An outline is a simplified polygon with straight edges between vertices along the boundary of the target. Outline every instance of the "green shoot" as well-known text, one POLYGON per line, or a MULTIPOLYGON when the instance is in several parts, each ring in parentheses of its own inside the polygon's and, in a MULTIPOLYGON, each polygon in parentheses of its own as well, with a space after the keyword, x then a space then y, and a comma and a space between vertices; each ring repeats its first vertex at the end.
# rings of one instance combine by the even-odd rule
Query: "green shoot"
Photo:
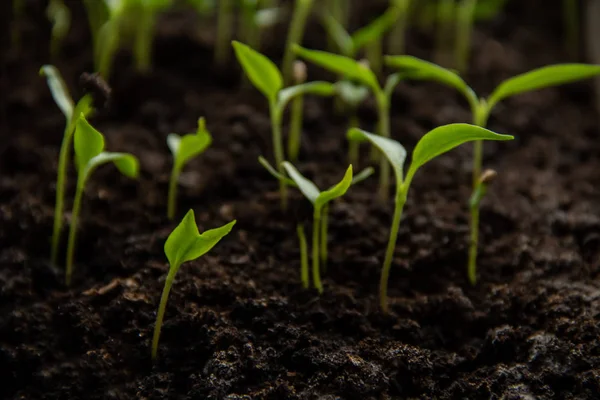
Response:
POLYGON ((405 35, 407 28, 410 9, 412 0, 392 0, 396 3, 400 10, 399 16, 394 27, 390 33, 388 40, 388 51, 390 54, 399 55, 403 54, 405 50, 405 35))
MULTIPOLYGON (((488 185, 492 183, 497 174, 495 171, 488 169, 482 173, 476 188, 473 192, 469 202, 470 212, 473 217, 471 221, 479 221, 480 204, 486 193, 488 185)), ((471 283, 475 283, 477 279, 476 270, 478 248, 479 234, 479 225, 477 224, 471 227, 469 249, 468 274, 468 278, 471 283)))
POLYGON ((161 329, 168 299, 176 274, 183 263, 197 259, 205 254, 209 251, 224 237, 229 234, 236 222, 235 220, 221 227, 205 231, 203 234, 200 234, 195 221, 194 210, 189 210, 180 223, 171 233, 167 239, 164 246, 164 251, 169 263, 169 271, 166 279, 157 314, 152 343, 152 360, 156 359, 161 329))
POLYGON ((283 80, 286 85, 289 85, 292 80, 293 69, 293 63, 295 59, 295 55, 292 46, 300 44, 304 35, 305 26, 311 11, 313 3, 313 0, 295 0, 295 4, 291 22, 286 42, 286 46, 281 71, 282 69, 283 80))
POLYGON ((69 234, 67 252, 66 279, 66 285, 70 286, 73 268, 73 260, 78 220, 85 186, 93 171, 98 167, 107 163, 113 163, 122 174, 131 178, 137 178, 139 171, 139 163, 136 157, 128 153, 104 152, 104 138, 102 134, 91 126, 87 121, 82 112, 76 123, 76 127, 74 135, 74 141, 75 157, 77 169, 77 183, 76 190, 71 217, 71 224, 69 234))
MULTIPOLYGON (((349 22, 350 10, 351 5, 349 1, 345 0, 328 0, 326 6, 327 11, 333 20, 337 23, 346 31, 349 22)), ((334 39, 328 34, 328 47, 329 51, 333 52, 337 51, 337 46, 334 39)))
MULTIPOLYGON (((365 86, 356 84, 351 81, 343 80, 336 84, 337 88, 338 97, 347 107, 350 116, 349 119, 349 128, 358 128, 359 124, 357 114, 357 110, 360 104, 367 98, 369 91, 365 86)), ((355 141, 350 141, 348 149, 348 159, 350 164, 354 165, 358 165, 359 159, 359 142, 355 141)))
POLYGON ((297 233, 299 241, 299 247, 301 262, 301 281, 305 289, 309 287, 309 275, 308 254, 308 250, 306 237, 303 224, 297 224, 297 233))
POLYGON ((471 39, 476 8, 478 0, 462 0, 456 10, 456 27, 455 50, 455 67, 459 73, 463 73, 467 70, 469 58, 469 53, 471 46, 471 39))
POLYGON ((176 209, 177 186, 180 174, 185 165, 193 158, 203 153, 208 146, 212 143, 212 138, 209 132, 206 128, 204 118, 198 119, 198 128, 196 132, 180 136, 174 133, 169 134, 167 138, 167 144, 173 156, 174 161, 169 184, 168 203, 167 213, 170 220, 175 217, 176 209))
MULTIPOLYGON (((454 72, 429 62, 410 56, 391 56, 386 58, 386 64, 391 67, 401 69, 405 77, 409 79, 435 81, 458 90, 467 100, 470 106, 473 118, 473 123, 478 126, 486 127, 489 116, 496 104, 505 99, 512 96, 532 91, 585 79, 600 75, 600 66, 583 64, 562 64, 552 65, 536 69, 509 79, 499 84, 488 98, 478 98, 474 91, 454 72)), ((482 168, 483 145, 481 141, 474 141, 473 170, 473 192, 480 191, 482 168)), ((472 232, 478 232, 479 220, 479 210, 471 207, 471 236, 478 236, 472 232)), ((476 271, 475 261, 476 256, 470 255, 469 260, 468 271, 476 271)), ((469 276, 472 284, 476 284, 475 273, 470 273, 469 276)), ((477 251, 476 247, 472 251, 477 251)))
MULTIPOLYGON (((283 79, 281 74, 274 63, 266 57, 248 46, 236 41, 232 42, 237 59, 251 82, 268 100, 270 113, 274 156, 275 162, 278 167, 278 172, 283 175, 284 173, 282 164, 285 159, 282 136, 282 122, 284 111, 288 103, 299 95, 312 94, 323 96, 331 96, 335 94, 335 86, 331 83, 319 81, 301 84, 283 89, 283 79)), ((287 189, 284 181, 280 181, 280 193, 282 209, 287 209, 287 189)))
MULTIPOLYGON (((292 161, 296 161, 298 158, 300 148, 303 114, 304 100, 303 95, 298 95, 292 101, 291 108, 289 133, 288 142, 288 158, 292 161)), ((302 61, 298 60, 294 62, 293 75, 295 85, 300 85, 306 82, 307 75, 306 66, 302 61)))
POLYGON ((449 50, 451 47, 451 41, 453 37, 453 28, 452 23, 455 18, 456 0, 439 0, 437 4, 436 21, 436 36, 435 53, 434 57, 437 63, 448 65, 448 60, 449 50))
POLYGON ((71 13, 69 9, 62 0, 50 0, 47 7, 46 12, 48 19, 52 22, 52 26, 50 50, 50 54, 52 58, 56 58, 58 55, 63 41, 67 35, 71 24, 71 13))
POLYGON ((426 134, 420 139, 412 153, 412 160, 408 172, 404 176, 404 163, 406 156, 406 152, 403 146, 394 140, 369 133, 359 129, 351 129, 348 133, 349 140, 368 141, 380 150, 391 165, 395 175, 396 181, 395 208, 387 247, 380 280, 380 306, 384 312, 388 312, 387 293, 388 282, 403 209, 406 202, 409 189, 413 178, 418 169, 429 161, 439 156, 466 142, 477 140, 510 140, 514 138, 509 135, 501 135, 477 126, 466 124, 451 124, 436 128, 426 134))
POLYGON ((233 0, 220 0, 218 3, 218 26, 216 44, 214 56, 214 61, 217 66, 222 67, 228 63, 230 55, 230 50, 229 46, 233 33, 234 9, 234 4, 233 0))
POLYGON ((67 87, 58 70, 54 66, 46 65, 40 69, 40 74, 45 76, 52 95, 56 103, 61 110, 65 117, 66 123, 60 150, 57 173, 56 192, 53 231, 51 243, 51 260, 53 264, 57 264, 58 250, 63 223, 64 203, 67 173, 70 156, 71 145, 76 122, 80 114, 88 115, 92 113, 92 97, 89 95, 82 97, 76 105, 74 103, 70 95, 67 87))

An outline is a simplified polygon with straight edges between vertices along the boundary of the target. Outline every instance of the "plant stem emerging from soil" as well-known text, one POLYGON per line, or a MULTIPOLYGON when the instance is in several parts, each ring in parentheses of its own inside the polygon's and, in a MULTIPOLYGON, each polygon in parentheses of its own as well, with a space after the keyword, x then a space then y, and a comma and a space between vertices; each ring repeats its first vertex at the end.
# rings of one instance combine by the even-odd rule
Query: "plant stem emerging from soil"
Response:
MULTIPOLYGON (((272 102, 270 105, 270 111, 272 130, 272 136, 274 155, 278 173, 284 176, 285 174, 282 164, 285 158, 283 147, 282 132, 282 112, 279 108, 276 103, 272 102)), ((284 180, 279 180, 279 184, 280 198, 282 210, 287 210, 287 186, 284 180)))
POLYGON ((175 276, 180 266, 176 265, 170 269, 166 279, 162 294, 155 324, 152 342, 152 359, 156 359, 157 355, 158 347, 162 325, 170 291, 172 287, 175 276))
POLYGON ((307 242, 303 224, 299 224, 297 227, 297 233, 299 241, 299 246, 301 262, 301 281, 304 289, 309 289, 309 277, 308 254, 307 242))
POLYGON ((74 199, 73 207, 71 215, 71 224, 68 238, 66 266, 66 273, 65 282, 66 286, 70 286, 72 278, 74 252, 76 241, 76 235, 79 215, 81 207, 82 198, 85 184, 85 178, 79 178, 77 184, 76 193, 74 199))
MULTIPOLYGON (((389 100, 383 91, 375 94, 379 115, 378 129, 380 135, 386 138, 390 137, 389 105, 389 100)), ((387 203, 389 198, 390 176, 390 166, 386 159, 377 152, 380 165, 379 198, 383 203, 387 203)))
POLYGON ((464 0, 457 6, 456 13, 456 32, 455 55, 455 66, 459 73, 465 73, 468 67, 469 57, 469 53, 471 46, 471 39, 473 28, 473 22, 475 9, 477 5, 477 0, 464 0))
POLYGON ((63 222, 64 202, 66 179, 66 173, 69 157, 70 159, 70 150, 72 143, 72 135, 67 130, 72 129, 71 124, 68 124, 66 128, 60 150, 58 164, 54 218, 51 254, 51 260, 54 265, 56 265, 58 260, 58 250, 63 222))
POLYGON ((323 271, 327 271, 327 259, 328 253, 327 249, 328 239, 328 222, 329 206, 328 204, 323 207, 322 212, 321 218, 321 222, 320 243, 321 241, 320 250, 320 260, 322 265, 323 271))
POLYGON ((321 209, 315 206, 313 218, 312 251, 312 268, 313 282, 316 289, 317 289, 320 295, 323 291, 323 289, 320 277, 320 269, 319 265, 320 255, 320 246, 319 235, 321 227, 321 209))
MULTIPOLYGON (((288 158, 293 162, 297 161, 300 149, 304 102, 304 96, 301 94, 293 98, 291 106, 290 123, 288 142, 288 158)), ((306 71, 306 66, 302 61, 296 60, 293 65, 293 76, 295 84, 299 85, 305 82, 307 74, 306 71)))
POLYGON ((292 66, 295 59, 295 54, 293 50, 293 45, 301 43, 304 34, 305 26, 311 10, 313 2, 313 0, 296 0, 295 3, 292 20, 290 26, 286 44, 286 48, 281 69, 285 86, 289 85, 292 79, 292 66))
POLYGON ((388 243, 386 250, 385 258, 380 279, 380 288, 379 292, 380 296, 380 306, 384 313, 388 313, 387 290, 389 277, 395 249, 402 214, 406 199, 406 193, 403 193, 403 184, 398 184, 399 189, 396 194, 394 213, 388 243))

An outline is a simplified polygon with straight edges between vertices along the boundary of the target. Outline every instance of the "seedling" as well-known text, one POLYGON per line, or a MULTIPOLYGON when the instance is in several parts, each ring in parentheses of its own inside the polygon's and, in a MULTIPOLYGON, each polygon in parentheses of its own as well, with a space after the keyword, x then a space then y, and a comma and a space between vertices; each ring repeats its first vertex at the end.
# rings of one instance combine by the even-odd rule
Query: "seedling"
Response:
POLYGON ((419 168, 429 161, 464 143, 476 140, 511 140, 514 136, 497 134, 484 128, 467 124, 451 124, 436 128, 424 135, 419 141, 413 150, 411 164, 405 177, 403 171, 406 155, 406 151, 401 144, 389 138, 382 137, 359 129, 350 129, 347 136, 351 140, 368 141, 380 150, 393 168, 396 180, 395 207, 385 258, 382 269, 379 292, 381 308, 384 312, 388 312, 387 293, 388 281, 403 210, 405 204, 412 179, 419 168))
POLYGON ((85 117, 92 113, 92 96, 86 95, 80 99, 76 105, 74 103, 70 95, 67 87, 59 72, 54 66, 48 65, 44 65, 40 70, 40 75, 45 76, 52 95, 57 105, 65 116, 66 122, 59 154, 56 187, 56 195, 52 238, 51 243, 51 260, 53 264, 57 264, 58 250, 63 222, 64 203, 66 182, 66 178, 69 162, 71 149, 71 145, 77 120, 82 113, 85 117))
POLYGON ((208 146, 212 143, 212 138, 205 126, 205 121, 203 117, 198 120, 198 128, 196 133, 187 134, 182 136, 172 133, 167 136, 167 143, 174 159, 169 185, 168 204, 168 218, 172 220, 175 216, 176 208, 177 186, 180 174, 185 165, 193 158, 203 153, 208 146))
POLYGON ((293 46, 300 44, 304 35, 305 26, 311 11, 313 3, 313 0, 295 0, 295 4, 291 22, 286 43, 286 47, 282 65, 283 82, 288 86, 292 80, 292 73, 293 63, 295 59, 295 54, 293 51, 293 46))
MULTIPOLYGON (((376 101, 378 112, 378 134, 384 137, 390 137, 389 114, 391 96, 396 85, 401 81, 402 74, 395 74, 388 76, 384 87, 381 87, 373 71, 365 64, 348 57, 321 51, 305 49, 299 46, 295 46, 295 51, 299 56, 309 61, 344 77, 349 80, 357 82, 369 88, 373 93, 376 101)), ((390 173, 389 165, 382 157, 380 160, 380 180, 379 195, 381 200, 385 202, 389 199, 390 173)))
MULTIPOLYGON (((323 192, 319 191, 316 185, 301 175, 291 163, 285 161, 283 164, 290 177, 289 178, 275 170, 264 157, 259 157, 259 162, 272 176, 292 187, 298 188, 314 206, 313 221, 312 254, 313 270, 313 281, 316 288, 322 293, 322 286, 320 278, 320 265, 326 266, 327 256, 329 203, 336 198, 343 196, 349 187, 363 181, 373 174, 374 170, 370 167, 365 169, 356 175, 352 176, 352 165, 348 167, 346 174, 340 183, 323 192)), ((297 230, 300 245, 301 259, 301 280, 304 288, 309 288, 308 257, 303 225, 298 225, 297 230)))
MULTIPOLYGON (((285 108, 290 101, 297 96, 308 94, 313 94, 321 96, 331 96, 335 94, 335 87, 332 83, 318 81, 297 85, 283 89, 283 79, 281 74, 274 63, 265 56, 247 46, 237 41, 232 42, 238 60, 249 79, 253 84, 268 100, 270 112, 274 157, 279 173, 284 174, 282 163, 285 159, 282 138, 282 119, 285 108)), ((287 209, 287 195, 285 181, 280 180, 280 193, 282 208, 287 209)))
POLYGON ((50 51, 50 55, 54 58, 58 56, 62 43, 69 31, 71 23, 71 13, 69 9, 62 0, 50 0, 47 7, 46 12, 48 18, 52 23, 50 51))
POLYGON ((219 67, 223 67, 228 63, 230 56, 230 49, 228 45, 232 39, 233 31, 234 12, 233 14, 234 4, 233 0, 219 0, 218 5, 218 24, 216 44, 214 56, 215 64, 219 67))
POLYGON ((76 123, 74 138, 75 159, 77 168, 77 183, 76 190, 71 217, 71 224, 69 234, 67 252, 66 281, 66 285, 70 286, 73 267, 73 260, 76 237, 77 227, 85 185, 93 172, 96 168, 104 164, 112 162, 122 174, 131 178, 137 178, 139 171, 139 163, 136 157, 128 153, 104 152, 104 138, 102 134, 90 125, 82 112, 76 123))
POLYGON ((236 222, 235 220, 221 227, 206 231, 201 235, 195 221, 194 210, 189 210, 181 222, 171 233, 167 239, 164 246, 164 251, 169 262, 169 271, 166 279, 157 314, 151 349, 152 359, 156 359, 161 329, 168 299, 176 274, 183 263, 197 259, 205 254, 209 251, 224 237, 229 234, 236 222))
MULTIPOLYGON (((478 98, 474 91, 456 73, 434 64, 411 56, 393 56, 386 58, 386 64, 391 67, 401 69, 406 78, 410 79, 435 81, 458 90, 467 100, 470 106, 473 118, 473 123, 478 126, 485 127, 491 112, 497 103, 509 97, 527 92, 568 83, 600 75, 600 66, 581 64, 560 64, 543 67, 511 78, 499 84, 488 98, 478 98)), ((474 144, 473 173, 473 193, 480 191, 481 179, 483 146, 481 141, 475 140, 474 144)), ((476 257, 478 240, 472 240, 470 244, 468 272, 469 279, 472 284, 476 283, 476 257)), ((479 203, 483 195, 477 196, 476 209, 471 206, 471 236, 477 236, 479 221, 479 203)))
MULTIPOLYGON (((351 9, 351 5, 349 1, 345 0, 328 0, 326 5, 325 5, 327 12, 340 26, 346 30, 349 22, 351 9)), ((328 34, 328 47, 329 51, 333 52, 337 51, 337 46, 334 41, 332 37, 328 34)))

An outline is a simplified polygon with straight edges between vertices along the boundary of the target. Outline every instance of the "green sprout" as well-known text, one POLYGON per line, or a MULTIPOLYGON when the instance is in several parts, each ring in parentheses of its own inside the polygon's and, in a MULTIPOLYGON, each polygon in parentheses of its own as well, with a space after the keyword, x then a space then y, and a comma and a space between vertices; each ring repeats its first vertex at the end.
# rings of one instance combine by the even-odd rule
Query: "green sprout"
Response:
POLYGON ((283 82, 287 85, 289 85, 292 79, 292 73, 293 63, 295 59, 295 54, 292 46, 300 44, 304 35, 305 26, 311 11, 313 3, 313 0, 295 0, 295 3, 290 26, 286 42, 286 46, 281 69, 283 77, 283 82))
POLYGON ((456 29, 454 65, 458 72, 464 73, 467 69, 469 58, 469 51, 471 47, 471 39, 476 8, 478 0, 462 0, 456 9, 456 29))
MULTIPOLYGON (((402 74, 393 74, 388 77, 384 87, 381 86, 372 70, 365 64, 348 57, 317 50, 309 50, 296 45, 295 51, 299 56, 315 64, 327 69, 352 81, 357 82, 369 88, 374 95, 377 106, 378 114, 378 134, 384 137, 390 137, 390 104, 393 91, 402 78, 402 74)), ((389 164, 382 158, 380 158, 380 168, 379 195, 381 200, 385 202, 389 199, 390 176, 390 171, 389 164)))
POLYGON ((218 5, 218 23, 216 45, 214 55, 214 61, 217 66, 222 67, 228 63, 230 56, 230 50, 229 46, 233 33, 234 9, 234 0, 219 0, 218 5))
MULTIPOLYGON (((323 290, 320 278, 320 263, 325 269, 327 260, 329 203, 336 198, 343 196, 349 187, 363 181, 373 174, 373 168, 367 168, 356 175, 352 176, 352 165, 349 166, 342 181, 325 191, 320 192, 316 185, 301 175, 293 165, 287 161, 282 164, 290 177, 289 178, 274 169, 264 157, 259 157, 260 164, 274 177, 292 187, 298 188, 314 206, 312 248, 313 281, 320 294, 323 290)), ((301 279, 304 289, 309 287, 308 255, 303 225, 297 225, 297 231, 300 243, 301 265, 301 279)))
MULTIPOLYGON (((331 96, 335 94, 335 86, 327 82, 316 81, 289 87, 284 89, 282 75, 273 62, 265 56, 246 45, 234 40, 232 43, 238 60, 252 84, 268 99, 271 123, 274 157, 279 173, 284 174, 282 163, 285 159, 282 137, 282 119, 287 104, 297 96, 308 94, 313 94, 321 96, 331 96)), ((280 193, 282 208, 287 209, 287 189, 284 181, 280 179, 280 193)))
MULTIPOLYGON (((486 98, 478 98, 474 91, 456 73, 432 63, 410 56, 388 56, 385 61, 389 67, 400 69, 408 79, 435 81, 455 89, 466 98, 470 106, 473 118, 473 123, 478 126, 486 127, 490 113, 499 102, 515 95, 545 88, 569 83, 593 77, 600 74, 600 66, 583 64, 560 64, 547 66, 510 78, 498 85, 491 95, 486 98)), ((471 206, 471 236, 476 238, 470 242, 468 272, 469 279, 472 284, 476 284, 476 263, 478 242, 477 235, 479 223, 479 204, 483 195, 474 197, 476 201, 476 207, 471 206)), ((477 193, 481 189, 483 146, 481 141, 475 140, 474 144, 473 167, 473 193, 477 193)))
POLYGON ((167 138, 167 144, 173 156, 174 161, 169 184, 168 203, 168 218, 172 220, 175 216, 176 208, 177 186, 180 174, 185 165, 193 158, 203 153, 212 142, 212 138, 209 131, 206 128, 204 118, 199 118, 198 123, 198 127, 196 133, 192 133, 181 136, 174 133, 169 134, 167 138))
POLYGON ((56 195, 52 238, 51 243, 51 260, 53 264, 57 264, 58 250, 63 223, 64 203, 67 173, 73 136, 77 120, 81 114, 88 115, 93 112, 91 95, 86 95, 80 99, 76 105, 74 103, 70 95, 67 87, 58 70, 53 65, 44 65, 40 70, 40 74, 46 77, 48 85, 54 100, 66 118, 66 122, 59 154, 56 187, 56 195))
MULTIPOLYGON (((292 100, 290 116, 290 123, 288 141, 288 157, 290 160, 295 162, 298 158, 300 149, 303 113, 304 101, 304 97, 301 93, 292 100)), ((306 66, 302 61, 296 60, 294 63, 293 73, 294 83, 296 85, 300 85, 306 82, 307 75, 306 66)))
POLYGON ((71 11, 62 0, 50 0, 47 7, 46 12, 48 18, 52 23, 50 54, 53 59, 58 56, 62 43, 69 31, 71 23, 71 11))
POLYGON ((169 271, 166 279, 157 314, 152 343, 152 359, 156 359, 161 329, 169 295, 171 289, 176 275, 179 269, 183 263, 197 259, 205 254, 209 251, 224 237, 229 234, 236 222, 235 220, 221 227, 205 231, 204 233, 200 234, 195 221, 194 210, 189 210, 180 223, 171 233, 167 239, 164 246, 164 251, 169 263, 169 271))
POLYGON ((73 267, 73 260, 78 220, 85 186, 93 171, 98 167, 104 164, 112 162, 122 174, 131 178, 137 178, 139 171, 139 163, 136 157, 128 153, 104 152, 104 136, 89 124, 82 112, 76 123, 76 127, 74 135, 74 142, 75 158, 77 170, 77 183, 71 216, 71 224, 69 234, 67 252, 66 279, 66 285, 70 286, 73 267))
MULTIPOLYGON (((346 31, 349 22, 351 10, 351 5, 349 1, 345 0, 328 0, 325 5, 327 13, 346 31)), ((328 47, 329 51, 333 52, 337 51, 337 46, 331 35, 328 35, 328 47)))
POLYGON ((412 179, 419 168, 429 161, 466 142, 477 140, 511 140, 514 136, 497 134, 484 128, 467 124, 451 124, 436 128, 424 135, 419 141, 413 150, 410 168, 404 176, 404 164, 406 156, 406 151, 402 145, 392 139, 375 135, 359 129, 351 129, 348 133, 349 140, 368 141, 380 150, 391 165, 394 171, 396 181, 395 208, 387 247, 381 275, 379 292, 380 298, 380 306, 384 312, 388 312, 387 294, 388 282, 402 214, 412 179))

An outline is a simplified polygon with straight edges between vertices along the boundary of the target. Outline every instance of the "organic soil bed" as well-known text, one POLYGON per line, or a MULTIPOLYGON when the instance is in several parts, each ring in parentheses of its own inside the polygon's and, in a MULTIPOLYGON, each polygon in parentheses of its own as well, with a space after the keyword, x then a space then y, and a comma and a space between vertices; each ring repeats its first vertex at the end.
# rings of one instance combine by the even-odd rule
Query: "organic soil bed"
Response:
MULTIPOLYGON (((114 77, 112 102, 92 120, 107 137, 107 149, 132 152, 140 158, 142 171, 138 182, 122 177, 111 166, 97 170, 85 194, 73 287, 64 288, 64 270, 48 264, 57 157, 64 121, 37 70, 47 59, 47 30, 41 4, 30 13, 23 49, 5 56, 0 165, 0 398, 39 399, 171 398, 218 399, 384 399, 391 398, 486 399, 594 399, 600 392, 600 176, 598 115, 593 112, 590 82, 518 96, 498 108, 489 124, 492 130, 517 136, 512 143, 486 143, 485 164, 500 173, 483 205, 478 286, 472 287, 466 280, 468 221, 466 205, 470 192, 470 146, 466 146, 429 164, 416 177, 405 209, 389 289, 391 312, 385 316, 378 309, 377 286, 393 208, 379 206, 375 200, 376 178, 356 186, 331 208, 330 255, 322 296, 299 285, 299 259, 295 222, 310 221, 311 211, 305 199, 292 191, 290 213, 280 212, 276 184, 257 162, 258 155, 270 155, 270 133, 266 102, 257 91, 238 87, 238 71, 215 72, 211 67, 212 51, 191 18, 176 13, 162 20, 155 46, 153 73, 142 78, 131 71, 126 57, 120 60, 114 77), (235 230, 206 256, 182 266, 170 297, 157 362, 150 361, 150 344, 156 309, 168 267, 163 251, 164 240, 175 225, 166 219, 167 187, 171 162, 165 139, 168 133, 193 131, 198 116, 205 116, 215 143, 185 170, 179 197, 179 219, 189 207, 195 209, 201 232, 237 218, 235 230)), ((484 95, 504 78, 550 63, 565 61, 561 46, 559 6, 542 1, 512 2, 498 19, 476 30, 469 83, 484 95)), ((410 150, 423 133, 438 125, 470 119, 466 106, 458 96, 438 85, 401 84, 393 101, 392 133, 410 150)), ((329 101, 308 99, 300 169, 322 188, 340 179, 346 166, 344 119, 335 116, 329 101)), ((75 8, 75 23, 58 66, 73 89, 80 73, 92 68, 85 16, 75 8)), ((411 33, 407 52, 428 58, 431 54, 429 38, 411 33)), ((283 44, 280 35, 271 35, 266 52, 277 58, 283 44)), ((322 31, 312 26, 305 46, 321 47, 322 31)), ((360 111, 367 128, 375 123, 374 109, 367 107, 360 111)), ((69 194, 75 189, 71 174, 69 194)), ((324 73, 310 69, 313 77, 324 73)))

